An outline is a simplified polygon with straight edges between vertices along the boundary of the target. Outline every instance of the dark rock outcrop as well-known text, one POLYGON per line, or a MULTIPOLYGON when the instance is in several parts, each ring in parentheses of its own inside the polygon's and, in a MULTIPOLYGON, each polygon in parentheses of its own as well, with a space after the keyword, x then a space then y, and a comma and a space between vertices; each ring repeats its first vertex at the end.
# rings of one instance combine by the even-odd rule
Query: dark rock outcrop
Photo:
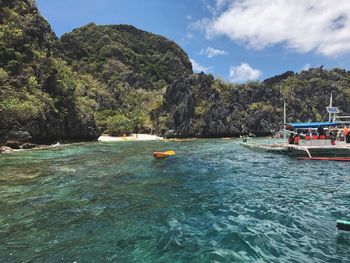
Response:
POLYGON ((234 107, 227 107, 220 95, 213 87, 213 78, 202 73, 200 74, 181 78, 173 82, 168 88, 164 97, 164 110, 169 113, 168 123, 169 129, 164 135, 167 137, 216 137, 242 134, 240 123, 233 120, 242 118, 232 110, 242 107, 239 103, 234 107))
POLYGON ((2 0, 0 6, 0 23, 7 26, 6 33, 0 41, 0 145, 10 145, 15 148, 31 147, 30 143, 41 144, 51 144, 60 140, 79 141, 96 140, 107 124, 112 122, 107 118, 121 115, 126 118, 135 120, 134 128, 141 131, 153 129, 147 121, 147 110, 141 101, 146 99, 148 104, 155 105, 152 99, 159 100, 163 88, 181 75, 192 73, 192 67, 186 53, 175 43, 163 37, 126 25, 98 26, 92 23, 64 35, 61 39, 57 38, 47 22, 39 13, 34 0, 2 0), (96 122, 95 115, 98 110, 102 112, 98 115, 100 122, 96 122), (131 110, 135 111, 126 116, 131 110))
POLYGON ((14 149, 20 149, 22 144, 22 142, 18 141, 8 140, 5 145, 7 147, 14 149))
POLYGON ((47 22, 40 14, 33 0, 15 0, 9 1, 5 0, 0 3, 1 12, 0 19, 2 24, 7 25, 7 33, 0 41, 0 87, 0 146, 5 144, 13 148, 31 148, 34 143, 53 143, 59 140, 92 140, 97 138, 99 134, 93 115, 93 106, 87 94, 79 94, 82 80, 88 90, 91 85, 84 80, 80 79, 66 63, 55 56, 58 39, 47 22))
POLYGON ((311 69, 307 71, 303 71, 299 74, 288 72, 261 82, 252 82, 245 84, 234 84, 224 83, 202 73, 178 79, 169 86, 165 94, 163 109, 168 117, 168 130, 164 134, 169 137, 210 137, 233 136, 252 133, 258 136, 270 135, 273 131, 281 129, 283 122, 283 101, 287 101, 287 122, 313 120, 322 121, 326 114, 326 109, 331 92, 333 96, 333 105, 338 106, 343 112, 350 112, 350 73, 343 70, 336 69, 328 71, 323 69, 311 69))
POLYGON ((322 67, 296 73, 289 71, 261 82, 251 82, 244 84, 226 83, 204 74, 193 74, 191 63, 187 55, 175 42, 128 25, 113 25, 101 26, 91 23, 64 35, 58 40, 47 22, 40 14, 33 0, 1 0, 0 5, 0 24, 6 25, 6 32, 0 40, 0 145, 8 145, 12 148, 30 148, 37 144, 50 144, 61 140, 80 141, 95 140, 102 131, 114 132, 119 128, 121 133, 140 132, 153 132, 172 137, 205 137, 236 136, 241 134, 254 133, 258 135, 267 135, 281 126, 283 113, 283 100, 287 102, 288 121, 324 120, 329 96, 333 93, 333 105, 350 114, 350 73, 342 69, 327 70, 322 67))
POLYGON ((167 131, 166 136, 170 137, 181 136, 181 137, 188 136, 194 136, 195 131, 192 120, 194 119, 195 109, 195 105, 193 95, 191 91, 191 84, 189 78, 182 77, 171 84, 166 91, 164 98, 164 108, 169 112, 170 116, 168 123, 170 129, 167 131))
POLYGON ((55 143, 62 140, 67 141, 89 141, 96 140, 100 135, 94 120, 92 116, 90 118, 86 118, 82 121, 77 115, 73 114, 69 114, 63 119, 59 118, 53 114, 49 114, 43 118, 41 118, 30 123, 27 128, 31 133, 33 137, 32 141, 38 144, 46 144, 55 143))

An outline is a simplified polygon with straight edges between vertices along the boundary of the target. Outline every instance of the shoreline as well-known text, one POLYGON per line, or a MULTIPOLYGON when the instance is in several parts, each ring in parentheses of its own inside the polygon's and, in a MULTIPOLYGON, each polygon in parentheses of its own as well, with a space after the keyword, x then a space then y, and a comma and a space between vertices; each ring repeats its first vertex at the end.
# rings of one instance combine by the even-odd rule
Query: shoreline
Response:
POLYGON ((30 148, 12 148, 4 145, 0 147, 0 154, 9 154, 14 153, 31 151, 42 150, 53 148, 57 148, 66 146, 88 142, 109 142, 142 141, 152 141, 175 142, 189 142, 200 139, 213 139, 230 140, 234 140, 240 137, 219 137, 195 138, 197 137, 191 138, 166 138, 155 135, 147 134, 132 134, 129 136, 120 137, 122 136, 112 136, 104 134, 93 141, 78 141, 66 142, 60 143, 58 142, 54 144, 38 144, 34 146, 36 147, 30 148))
POLYGON ((154 135, 146 134, 133 134, 130 136, 121 137, 117 137, 106 135, 101 135, 100 137, 93 141, 86 141, 68 142, 60 143, 58 142, 54 144, 36 144, 34 147, 30 148, 13 148, 4 145, 0 146, 0 154, 8 154, 29 151, 41 150, 72 145, 81 143, 90 142, 108 142, 131 141, 164 141, 164 139, 165 138, 154 135))
POLYGON ((101 142, 108 142, 127 141, 161 141, 165 139, 156 135, 144 134, 133 134, 130 136, 118 137, 107 135, 101 135, 97 140, 101 142))
POLYGON ((30 148, 21 148, 19 149, 11 148, 7 146, 1 146, 0 149, 0 154, 8 154, 15 153, 32 151, 49 149, 54 148, 62 147, 69 144, 65 144, 57 143, 56 144, 46 145, 47 144, 39 145, 34 146, 36 147, 30 148))

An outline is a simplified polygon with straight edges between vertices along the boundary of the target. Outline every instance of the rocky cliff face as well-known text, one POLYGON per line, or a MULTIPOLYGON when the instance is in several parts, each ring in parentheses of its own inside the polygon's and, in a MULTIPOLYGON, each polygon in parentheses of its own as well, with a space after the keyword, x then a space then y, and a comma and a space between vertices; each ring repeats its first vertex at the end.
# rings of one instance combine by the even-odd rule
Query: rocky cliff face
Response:
POLYGON ((97 124, 102 131, 112 134, 120 134, 134 132, 142 132, 149 133, 155 131, 155 124, 151 119, 151 113, 161 108, 163 92, 167 85, 180 77, 192 74, 192 66, 186 53, 175 43, 163 37, 146 32, 129 25, 113 25, 97 26, 94 22, 61 36, 59 48, 62 59, 66 61, 78 72, 82 74, 90 74, 103 85, 109 94, 108 98, 104 97, 98 103, 98 108, 95 112, 97 124))
POLYGON ((79 96, 78 84, 81 80, 64 61, 54 55, 58 40, 47 22, 40 15, 34 1, 27 0, 19 1, 13 0, 9 1, 3 0, 0 6, 0 37, 0 83, 1 87, 0 94, 0 145, 8 144, 16 148, 25 144, 29 147, 30 143, 51 143, 60 140, 95 140, 99 134, 93 118, 92 109, 89 104, 88 98, 83 98, 79 96))
POLYGON ((265 135, 270 133, 273 124, 275 120, 269 111, 262 109, 257 110, 252 114, 247 113, 247 106, 253 97, 258 97, 266 94, 258 94, 259 90, 251 90, 244 92, 237 92, 234 90, 229 90, 228 98, 214 87, 214 82, 213 78, 203 74, 193 75, 187 78, 183 78, 176 81, 169 86, 164 97, 164 110, 168 112, 169 116, 168 122, 169 130, 165 132, 165 136, 170 137, 211 137, 236 136, 254 131, 258 135, 265 135))
POLYGON ((283 111, 283 99, 288 103, 288 121, 308 121, 309 119, 321 121, 326 114, 325 108, 328 104, 329 95, 333 92, 334 104, 350 114, 350 73, 340 69, 329 70, 313 69, 299 73, 288 72, 261 82, 252 82, 245 84, 236 84, 226 83, 204 74, 192 74, 192 67, 187 55, 177 44, 165 38, 125 25, 98 26, 92 23, 66 34, 59 40, 52 31, 49 24, 41 17, 33 0, 1 0, 0 8, 0 145, 6 144, 12 147, 32 147, 34 143, 52 143, 61 140, 95 140, 101 132, 105 131, 115 134, 135 132, 151 132, 173 137, 203 137, 236 136, 241 134, 254 133, 258 135, 266 135, 279 128, 282 123, 283 111))
POLYGON ((116 79, 120 82, 134 88, 155 89, 163 87, 165 83, 170 83, 183 75, 187 75, 192 74, 192 66, 186 53, 175 43, 161 36, 146 32, 129 25, 111 25, 97 26, 94 22, 63 35, 60 42, 60 50, 62 57, 72 65, 77 72, 84 73, 89 73, 101 81, 107 83, 112 79, 116 79))
POLYGON ((336 69, 328 71, 320 68, 298 73, 288 72, 261 82, 255 82, 239 85, 224 83, 202 73, 178 79, 167 88, 164 98, 164 112, 166 112, 168 129, 163 133, 169 137, 207 137, 236 136, 242 134, 254 133, 258 136, 269 135, 275 130, 279 130, 283 123, 283 100, 287 102, 288 122, 315 120, 322 121, 326 115, 326 107, 329 102, 329 95, 333 92, 334 104, 345 112, 350 112, 350 73, 343 70, 336 69))
POLYGON ((126 25, 106 26, 97 26, 93 23, 75 30, 59 39, 55 36, 46 20, 42 18, 33 0, 3 0, 0 4, 0 33, 1 37, 0 42, 0 145, 7 144, 17 148, 22 145, 30 143, 52 143, 62 140, 95 140, 104 130, 118 128, 120 119, 128 121, 128 131, 151 131, 152 125, 149 119, 150 111, 160 106, 162 90, 166 85, 182 75, 192 74, 192 66, 185 52, 173 42, 165 38, 126 25))

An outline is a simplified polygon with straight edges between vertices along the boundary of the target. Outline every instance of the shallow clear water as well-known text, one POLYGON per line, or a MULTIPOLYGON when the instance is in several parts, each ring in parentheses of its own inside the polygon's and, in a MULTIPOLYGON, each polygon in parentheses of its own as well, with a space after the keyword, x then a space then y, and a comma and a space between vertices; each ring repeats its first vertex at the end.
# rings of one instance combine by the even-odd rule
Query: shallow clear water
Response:
POLYGON ((147 142, 90 143, 0 156, 0 262, 260 262, 350 262, 350 234, 337 233, 335 226, 336 219, 350 219, 350 167, 349 163, 300 161, 281 155, 255 153, 243 148, 232 140, 199 140, 185 143, 147 142), (166 160, 154 160, 151 154, 154 150, 175 149, 178 155, 166 160))

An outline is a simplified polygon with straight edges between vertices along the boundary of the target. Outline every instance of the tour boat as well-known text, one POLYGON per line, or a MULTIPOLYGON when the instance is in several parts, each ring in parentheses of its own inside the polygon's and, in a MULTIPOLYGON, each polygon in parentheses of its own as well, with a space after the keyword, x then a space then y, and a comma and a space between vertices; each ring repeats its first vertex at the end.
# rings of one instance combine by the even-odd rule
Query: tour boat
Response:
MULTIPOLYGON (((332 107, 332 98, 331 96, 330 106, 326 108, 329 115, 329 122, 317 122, 295 123, 286 123, 286 117, 284 117, 285 126, 283 131, 285 140, 287 133, 292 134, 299 134, 299 131, 325 131, 323 134, 318 134, 316 138, 308 135, 309 134, 300 134, 300 139, 295 145, 287 142, 268 144, 257 144, 246 142, 242 142, 241 145, 247 148, 255 151, 259 151, 281 153, 296 157, 299 159, 340 161, 350 161, 350 143, 346 143, 346 137, 342 140, 334 135, 327 137, 326 132, 332 129, 336 130, 350 124, 350 122, 343 119, 350 118, 350 116, 338 116, 339 111, 336 107, 332 107), (292 128, 291 130, 286 130, 286 125, 292 128)), ((285 116, 285 109, 284 114, 285 116)))
MULTIPOLYGON (((242 142, 241 145, 252 150, 259 151, 271 152, 287 154, 294 157, 306 157, 311 159, 317 157, 329 157, 331 161, 331 159, 335 157, 341 158, 339 160, 345 161, 348 159, 350 162, 350 143, 346 143, 346 140, 342 141, 330 138, 329 137, 313 139, 312 138, 309 139, 301 138, 298 144, 291 144, 287 142, 278 143, 270 144, 257 144, 245 142, 242 142)), ((318 128, 319 127, 335 127, 341 124, 339 123, 322 122, 324 123, 290 123, 289 125, 295 128, 297 127, 307 129, 314 128, 316 124, 318 128)))

